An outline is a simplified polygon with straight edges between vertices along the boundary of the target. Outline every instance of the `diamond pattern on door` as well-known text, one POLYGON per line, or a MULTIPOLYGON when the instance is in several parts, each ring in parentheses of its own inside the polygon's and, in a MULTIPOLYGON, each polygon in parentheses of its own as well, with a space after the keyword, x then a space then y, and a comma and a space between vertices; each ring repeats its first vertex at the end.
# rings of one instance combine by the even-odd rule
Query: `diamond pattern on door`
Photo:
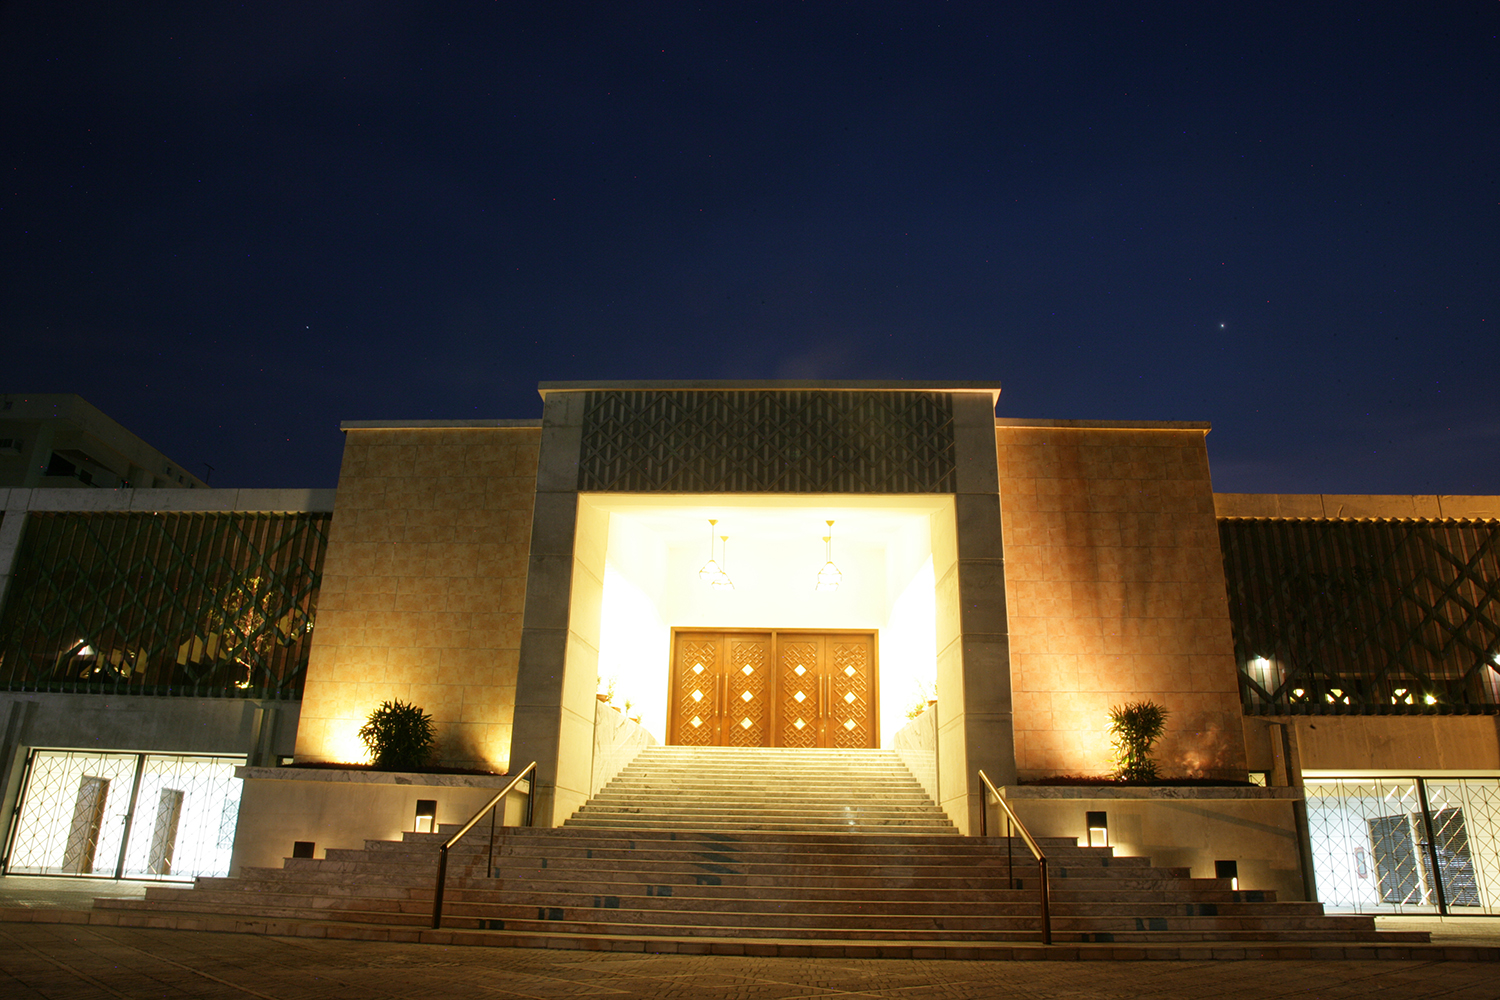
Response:
POLYGON ((778 679, 781 695, 780 745, 787 747, 810 748, 819 746, 819 707, 817 695, 820 677, 816 667, 818 663, 818 643, 811 641, 793 641, 783 640, 780 645, 781 670, 778 679))
POLYGON ((751 747, 767 746, 767 715, 769 706, 766 664, 768 657, 769 640, 729 638, 730 657, 728 714, 731 721, 726 741, 730 746, 751 747))
POLYGON ((830 671, 831 701, 829 708, 830 725, 828 743, 837 748, 865 748, 873 745, 872 718, 870 699, 870 672, 868 639, 862 639, 848 641, 830 640, 832 662, 830 671))
POLYGON ((871 633, 757 632, 679 630, 675 632, 668 730, 671 744, 707 746, 865 749, 876 746, 875 636, 871 633))
POLYGON ((680 641, 676 677, 676 702, 679 707, 675 715, 677 723, 673 741, 679 745, 710 746, 717 743, 713 720, 715 713, 713 704, 717 681, 718 646, 716 642, 687 639, 680 641))

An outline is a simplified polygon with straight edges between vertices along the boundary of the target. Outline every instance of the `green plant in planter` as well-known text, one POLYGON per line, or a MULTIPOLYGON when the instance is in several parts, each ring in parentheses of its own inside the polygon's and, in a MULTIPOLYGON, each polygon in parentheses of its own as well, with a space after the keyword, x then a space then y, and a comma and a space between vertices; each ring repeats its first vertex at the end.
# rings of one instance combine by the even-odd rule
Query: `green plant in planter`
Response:
POLYGON ((427 765, 435 751, 435 737, 432 717, 416 706, 396 700, 384 702, 372 712, 358 734, 367 748, 375 767, 384 770, 412 770, 427 765))
POLYGON ((1120 780, 1134 782, 1147 782, 1158 779, 1158 768, 1151 756, 1152 747, 1162 736, 1169 713, 1165 708, 1151 701, 1142 701, 1111 707, 1109 714, 1110 723, 1109 727, 1117 765, 1115 775, 1120 780))

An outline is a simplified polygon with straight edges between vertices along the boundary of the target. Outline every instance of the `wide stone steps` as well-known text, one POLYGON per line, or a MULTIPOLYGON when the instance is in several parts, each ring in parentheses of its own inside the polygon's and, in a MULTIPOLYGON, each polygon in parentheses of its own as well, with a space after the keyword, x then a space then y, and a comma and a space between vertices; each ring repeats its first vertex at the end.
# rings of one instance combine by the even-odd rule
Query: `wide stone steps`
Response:
MULTIPOLYGON (((869 890, 864 893, 779 889, 774 897, 748 898, 730 888, 713 887, 622 886, 605 882, 536 885, 526 881, 466 879, 450 884, 447 899, 453 905, 550 905, 562 895, 584 901, 591 907, 652 911, 720 911, 730 913, 777 913, 880 912, 884 914, 924 914, 959 904, 966 916, 1036 916, 1036 894, 1020 890, 869 890)), ((376 910, 400 910, 413 899, 429 906, 434 888, 430 879, 419 885, 348 886, 328 883, 215 879, 202 881, 193 889, 152 887, 145 897, 152 903, 263 905, 308 905, 376 910)), ((1108 908, 1091 899, 1058 899, 1053 909, 1056 915, 1154 917, 1323 917, 1319 905, 1298 902, 1270 904, 1233 899, 1222 901, 1116 900, 1108 908)))
MULTIPOLYGON (((238 914, 236 927, 407 940, 458 940, 497 943, 706 952, 738 941, 753 954, 885 954, 1002 957, 1039 938, 1038 865, 1018 839, 962 837, 893 755, 842 751, 748 751, 651 748, 559 828, 474 831, 449 854, 442 932, 429 931, 439 845, 458 827, 326 852, 323 859, 288 859, 281 869, 247 869, 237 878, 199 879, 193 889, 153 887, 143 900, 100 900, 101 919, 221 928, 223 914, 238 914)), ((1232 889, 1227 879, 1190 878, 1190 872, 1052 837, 1041 842, 1049 860, 1054 940, 1082 949, 1113 941, 1134 944, 1280 942, 1306 949, 1319 944, 1402 940, 1375 932, 1372 918, 1327 917, 1317 903, 1277 902, 1273 893, 1232 889)))
MULTIPOLYGON (((447 884, 451 887, 512 890, 585 895, 624 894, 743 900, 748 890, 785 901, 830 898, 830 894, 867 906, 884 900, 961 902, 1018 899, 1034 905, 1037 896, 1035 878, 1011 889, 1003 879, 966 879, 954 876, 886 880, 870 879, 853 886, 847 877, 829 876, 790 878, 782 876, 749 876, 711 879, 697 878, 690 874, 652 873, 648 876, 623 877, 610 868, 564 871, 537 869, 509 870, 498 880, 450 872, 447 884)), ((1275 902, 1266 892, 1232 890, 1206 879, 1189 886, 1175 884, 1182 880, 1079 881, 1053 880, 1052 897, 1058 909, 1073 903, 1096 906, 1105 898, 1118 905, 1161 904, 1206 906, 1240 904, 1264 907, 1275 902)), ((227 891, 266 892, 296 886, 298 891, 333 895, 431 893, 433 869, 400 872, 248 872, 238 880, 203 880, 199 886, 227 891)), ((1289 903, 1276 905, 1312 907, 1318 904, 1289 903)))
MULTIPOLYGON (((744 832, 764 832, 768 833, 816 830, 835 833, 846 830, 852 833, 874 829, 910 829, 914 832, 928 832, 939 828, 928 824, 897 819, 872 822, 867 820, 862 822, 844 821, 833 818, 822 819, 790 818, 780 821, 770 818, 760 819, 722 819, 716 825, 723 829, 744 832)), ((706 823, 701 817, 659 818, 612 815, 591 816, 568 820, 571 825, 597 828, 647 830, 701 830, 706 823)))
POLYGON ((886 830, 955 836, 956 830, 893 753, 868 751, 691 749, 658 747, 648 749, 564 824, 565 829, 598 828, 650 831, 714 829, 728 831, 773 833, 792 832, 864 833, 886 830))
MULTIPOLYGON (((666 898, 703 907, 746 906, 744 886, 649 882, 624 883, 601 872, 596 879, 547 878, 543 873, 511 873, 504 879, 448 878, 448 899, 533 901, 561 894, 583 897, 652 898, 661 906, 666 898)), ((857 906, 919 904, 976 906, 1003 913, 1006 906, 1020 906, 1035 914, 1036 890, 967 885, 956 879, 937 885, 848 887, 830 879, 818 884, 785 885, 770 881, 749 887, 776 890, 768 904, 778 907, 835 899, 857 906)), ((383 877, 374 882, 263 876, 258 873, 237 879, 202 879, 196 889, 266 898, 274 894, 361 898, 431 899, 433 884, 432 872, 427 871, 401 879, 383 877)), ((1133 915, 1227 915, 1277 912, 1321 914, 1318 904, 1300 902, 1270 903, 1244 897, 1261 895, 1211 888, 1194 892, 1149 890, 1129 891, 1110 886, 1112 904, 1133 915)), ((1101 911, 1097 890, 1054 888, 1052 894, 1054 913, 1101 911)))
MULTIPOLYGON (((781 938, 790 933, 809 940, 896 940, 998 942, 1026 940, 1035 915, 1003 917, 954 917, 950 912, 880 918, 861 913, 728 915, 698 910, 678 910, 673 921, 653 912, 620 908, 474 904, 459 900, 445 907, 445 926, 529 933, 595 934, 607 936, 781 938)), ((126 906, 123 900, 100 901, 98 908, 169 913, 210 914, 228 912, 265 919, 328 920, 419 928, 429 923, 431 900, 390 901, 383 905, 306 905, 292 899, 255 902, 206 898, 202 900, 158 900, 146 906, 126 906)), ((1063 941, 1162 940, 1166 934, 1173 940, 1275 940, 1287 927, 1267 928, 1265 921, 1229 917, 1213 918, 1122 917, 1109 920, 1060 916, 1054 920, 1054 937, 1063 941)), ((1322 921, 1297 921, 1296 941, 1391 940, 1369 928, 1352 929, 1325 917, 1322 921)), ((1401 940, 1418 940, 1426 935, 1405 935, 1401 940)))

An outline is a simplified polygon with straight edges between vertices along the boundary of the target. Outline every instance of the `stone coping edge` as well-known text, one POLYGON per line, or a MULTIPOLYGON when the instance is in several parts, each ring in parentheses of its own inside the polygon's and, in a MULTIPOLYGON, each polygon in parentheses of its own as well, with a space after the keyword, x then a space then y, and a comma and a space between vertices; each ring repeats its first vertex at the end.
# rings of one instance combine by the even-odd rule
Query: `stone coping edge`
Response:
POLYGON ((359 420, 341 421, 340 431, 368 429, 452 429, 475 428, 540 428, 543 422, 539 419, 459 419, 437 420, 359 420))
POLYGON ((0 488, 0 507, 9 512, 27 511, 72 513, 87 512, 181 512, 328 513, 333 511, 336 490, 331 488, 108 488, 0 488))
POLYGON ((1089 799, 1150 800, 1194 800, 1201 801, 1224 800, 1251 801, 1299 800, 1305 797, 1301 787, 1197 787, 1088 786, 1006 785, 998 789, 1009 800, 1038 799, 1073 800, 1089 799))
POLYGON ((434 930, 410 926, 371 925, 278 918, 164 911, 23 909, 0 909, 0 923, 43 923, 131 927, 343 940, 364 940, 454 946, 540 948, 603 952, 817 958, 1054 961, 1359 960, 1500 962, 1500 946, 1367 942, 1220 942, 1215 941, 1067 944, 965 942, 842 942, 601 936, 519 933, 455 929, 434 930))
POLYGON ((1145 430, 1159 429, 1164 430, 1201 430, 1207 432, 1211 430, 1211 422, 1177 421, 1122 421, 1005 417, 997 417, 995 423, 997 427, 1026 428, 1051 428, 1145 430))
POLYGON ((550 392, 607 391, 794 391, 987 392, 998 398, 1001 388, 1000 382, 976 380, 829 380, 803 379, 778 380, 709 380, 556 381, 543 381, 538 384, 538 393, 544 397, 550 392))
MULTIPOLYGON (((501 789, 513 779, 510 775, 435 774, 289 767, 255 767, 243 766, 235 768, 235 776, 247 780, 277 780, 319 782, 341 784, 379 784, 427 787, 464 787, 501 789)), ((530 791, 529 778, 518 786, 518 791, 530 791)))

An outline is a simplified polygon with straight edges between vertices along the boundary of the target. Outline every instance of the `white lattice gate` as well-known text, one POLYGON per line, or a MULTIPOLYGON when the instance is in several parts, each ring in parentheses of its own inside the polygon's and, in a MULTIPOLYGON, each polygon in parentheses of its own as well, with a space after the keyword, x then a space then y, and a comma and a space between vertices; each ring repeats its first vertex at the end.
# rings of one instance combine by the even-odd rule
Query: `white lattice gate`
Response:
POLYGON ((10 833, 4 868, 7 873, 86 876, 140 879, 183 879, 228 873, 241 790, 233 768, 246 762, 240 757, 77 751, 37 749, 30 752, 22 794, 10 833))

